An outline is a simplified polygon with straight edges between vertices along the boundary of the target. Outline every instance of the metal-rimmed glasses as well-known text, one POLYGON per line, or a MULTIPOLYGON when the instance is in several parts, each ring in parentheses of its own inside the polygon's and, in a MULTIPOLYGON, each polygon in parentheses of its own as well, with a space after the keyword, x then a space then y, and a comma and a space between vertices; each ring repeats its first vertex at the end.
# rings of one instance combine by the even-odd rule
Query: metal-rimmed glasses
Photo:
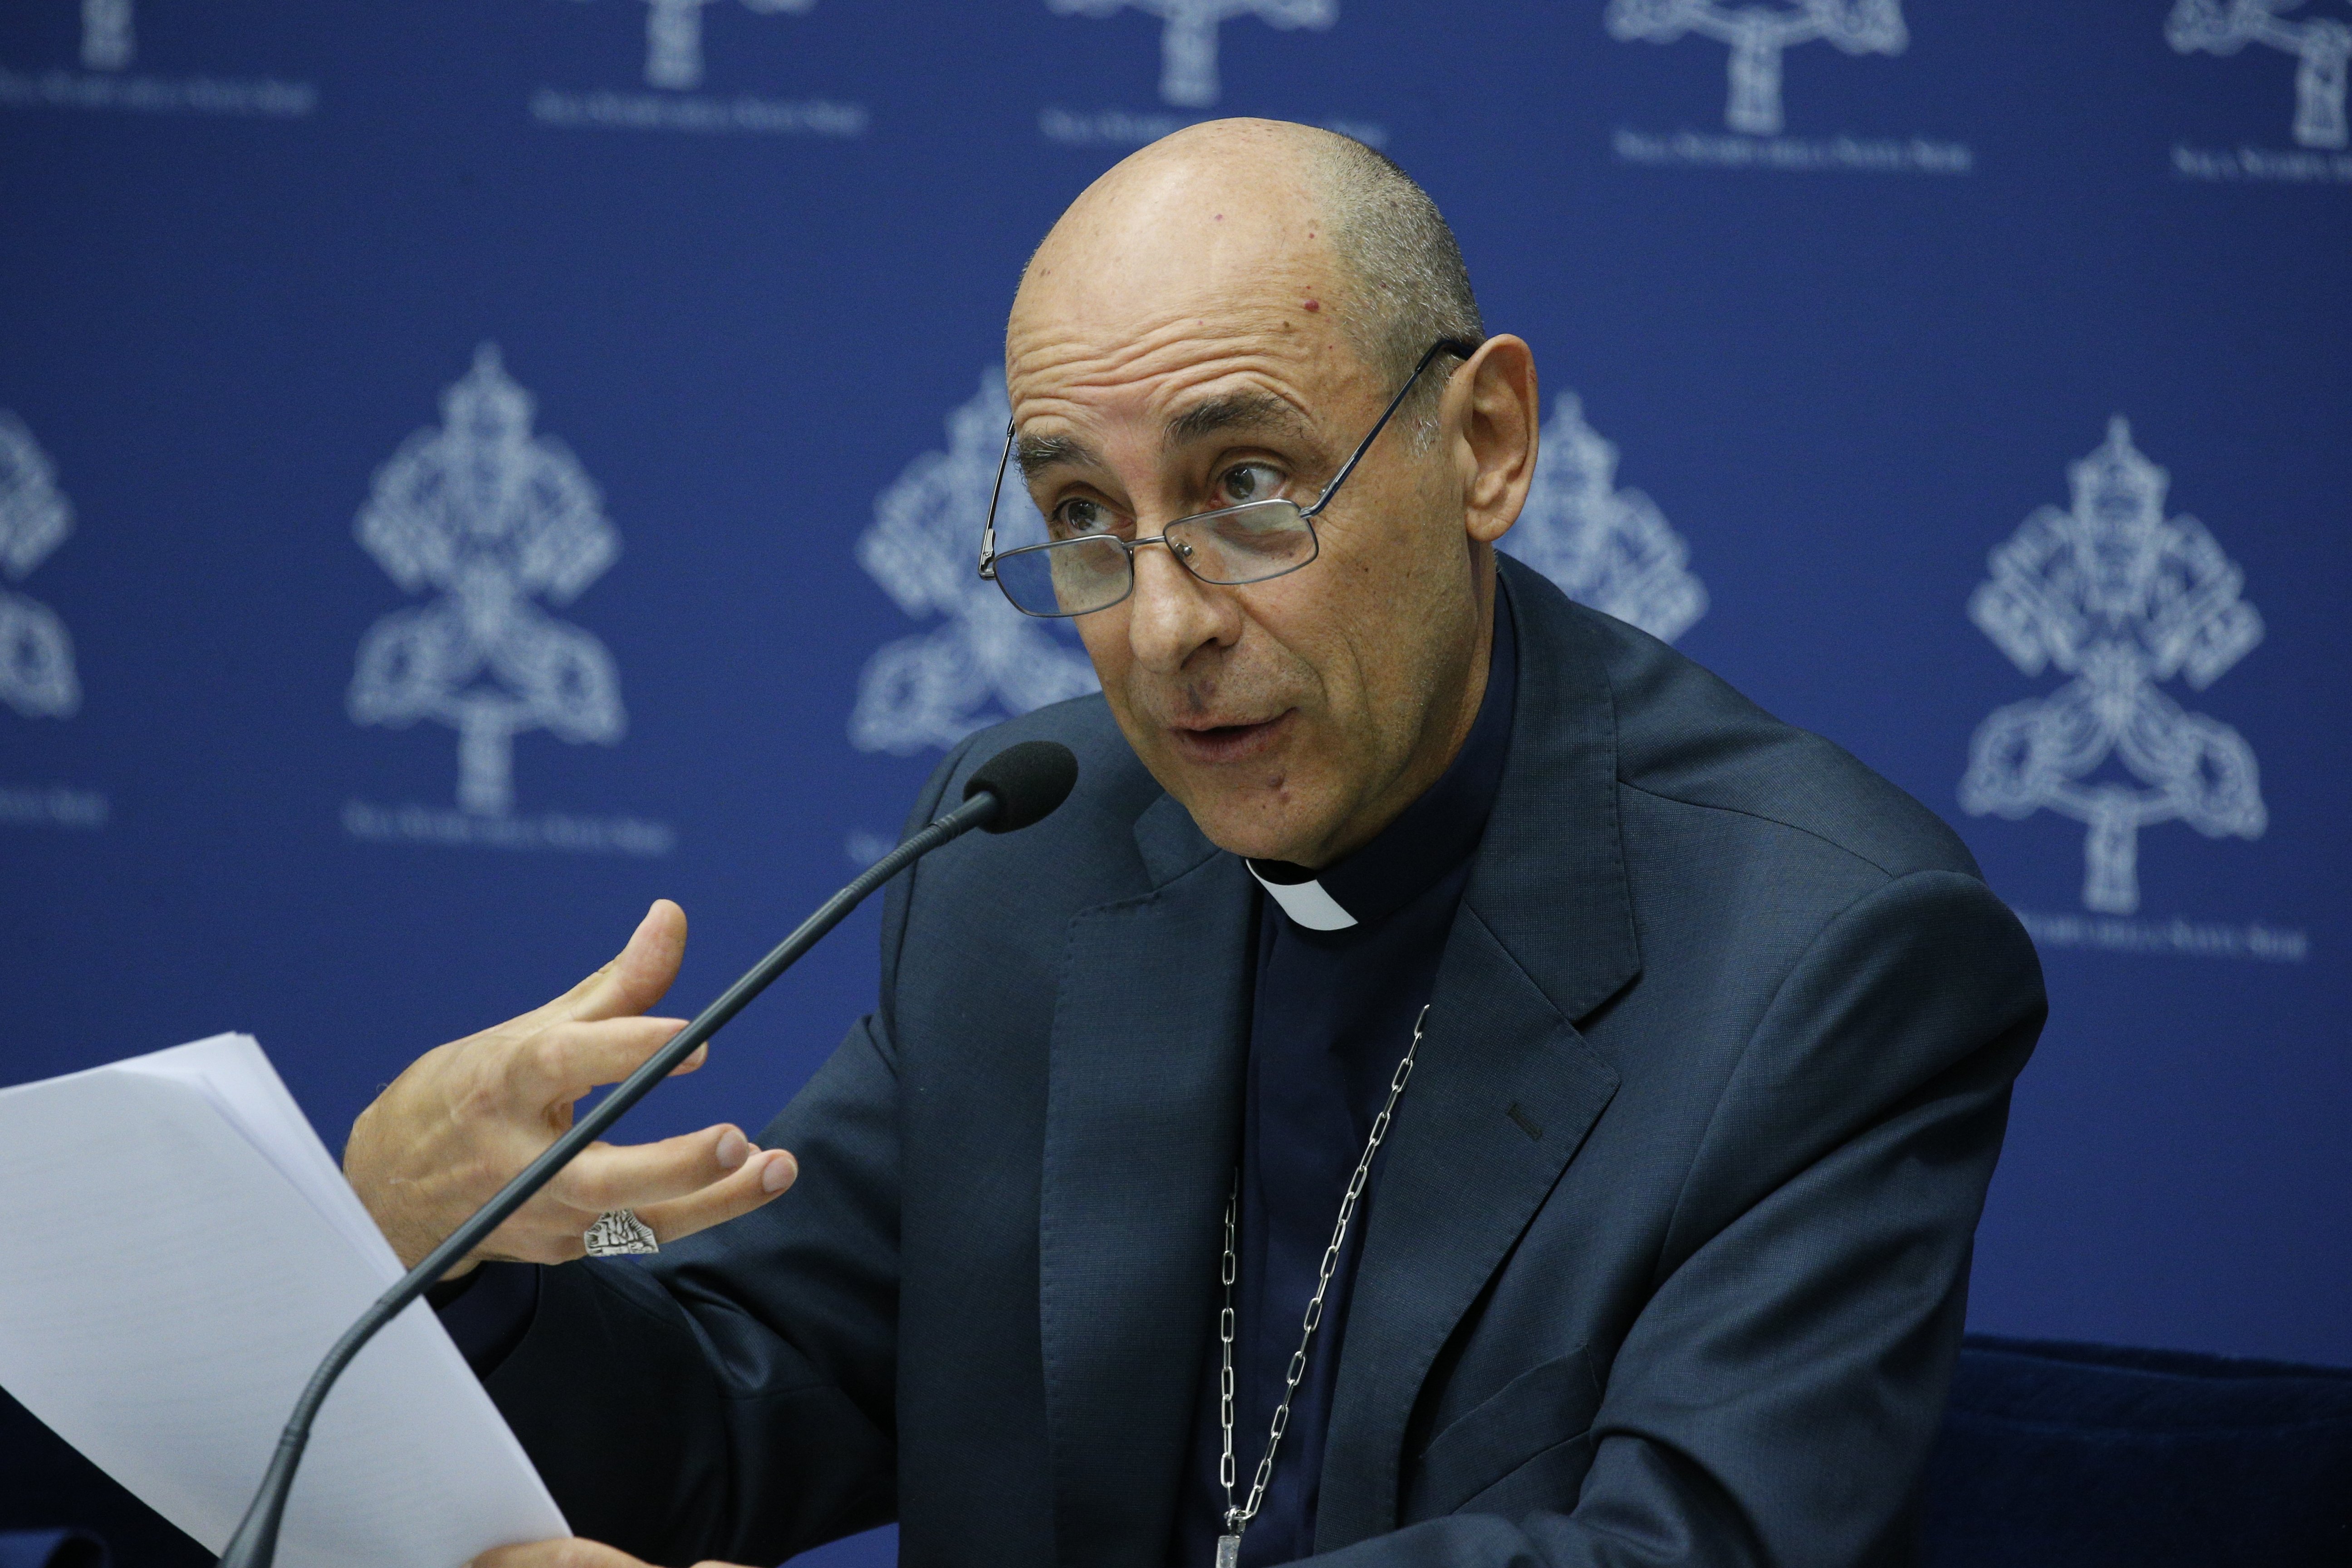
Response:
POLYGON ((1087 533, 998 552, 994 540, 997 505, 1016 436, 1010 420, 980 550, 979 576, 994 581, 1017 611, 1040 618, 1067 618, 1111 607, 1129 597, 1134 588, 1133 553, 1144 545, 1161 544, 1192 575, 1207 584, 1238 585, 1268 580, 1300 569, 1317 558, 1319 548, 1313 520, 1328 506, 1431 363, 1443 353, 1468 360, 1478 345, 1451 338, 1435 342, 1422 357, 1371 428, 1310 505, 1282 498, 1253 500, 1174 520, 1158 535, 1129 540, 1112 533, 1087 533))

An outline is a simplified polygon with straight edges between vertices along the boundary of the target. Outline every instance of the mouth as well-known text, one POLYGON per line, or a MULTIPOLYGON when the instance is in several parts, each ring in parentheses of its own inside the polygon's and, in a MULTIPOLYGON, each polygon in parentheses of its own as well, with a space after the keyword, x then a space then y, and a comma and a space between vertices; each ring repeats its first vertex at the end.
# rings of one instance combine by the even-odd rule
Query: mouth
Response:
POLYGON ((1168 729, 1176 751, 1184 761, 1199 765, 1214 766, 1257 760, 1279 745, 1296 714, 1296 710, 1286 710, 1270 719, 1257 721, 1211 725, 1176 724, 1168 729))

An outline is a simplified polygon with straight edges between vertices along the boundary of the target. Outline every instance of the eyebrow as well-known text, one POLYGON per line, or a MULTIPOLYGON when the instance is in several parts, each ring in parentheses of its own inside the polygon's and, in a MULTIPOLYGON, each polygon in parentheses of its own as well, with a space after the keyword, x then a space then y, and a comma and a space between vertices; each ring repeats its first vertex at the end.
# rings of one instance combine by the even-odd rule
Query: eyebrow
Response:
POLYGON ((1294 405, 1270 394, 1258 391, 1244 391, 1206 400, 1171 419, 1163 433, 1163 448, 1171 450, 1210 436, 1238 428, 1271 429, 1297 437, 1309 434, 1309 425, 1294 405))
POLYGON ((1013 461, 1025 478, 1032 478, 1042 470, 1057 466, 1100 466, 1092 448, 1074 437, 1063 436, 1021 436, 1015 442, 1013 461))
MULTIPOLYGON (((1246 391, 1213 398, 1197 405, 1170 421, 1163 433, 1162 448, 1170 451, 1211 436, 1236 429, 1269 429, 1297 437, 1311 434, 1311 426, 1294 405, 1266 392, 1246 391)), ((1055 467, 1100 467, 1100 460, 1093 448, 1073 436, 1017 436, 1013 460, 1026 479, 1055 467)))

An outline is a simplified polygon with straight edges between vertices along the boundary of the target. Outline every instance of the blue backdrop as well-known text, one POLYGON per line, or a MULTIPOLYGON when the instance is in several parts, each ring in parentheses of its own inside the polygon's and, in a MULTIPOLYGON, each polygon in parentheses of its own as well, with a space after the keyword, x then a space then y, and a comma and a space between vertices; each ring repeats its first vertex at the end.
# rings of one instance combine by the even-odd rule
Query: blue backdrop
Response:
MULTIPOLYGON (((1194 118, 1253 112, 1331 124, 1380 144, 1427 184, 1459 230, 1490 323, 1537 345, 1548 413, 1539 491, 1512 543, 1575 594, 1667 635, 1783 717, 1832 735, 1954 821, 2041 942, 2055 1005, 1981 1231, 1972 1320, 1977 1328, 2352 1363, 2352 1065, 2347 1048, 2347 499, 2352 493, 2352 155, 2345 128, 2347 0, 1506 0, 1419 7, 1396 0, 506 0, 330 7, 278 0, 20 0, 0 21, 0 1080, 25 1080, 235 1027, 258 1035, 328 1140, 418 1050, 535 1004, 606 956, 656 894, 681 900, 695 923, 678 1006, 696 1005, 887 839, 940 748, 973 726, 1091 684, 1069 644, 1010 616, 968 564, 1000 416, 999 331, 1021 259, 1067 199, 1124 152, 1194 118)), ((731 1030, 711 1067, 638 1113, 643 1133, 770 1115, 831 1047, 874 984, 869 913, 731 1030)))

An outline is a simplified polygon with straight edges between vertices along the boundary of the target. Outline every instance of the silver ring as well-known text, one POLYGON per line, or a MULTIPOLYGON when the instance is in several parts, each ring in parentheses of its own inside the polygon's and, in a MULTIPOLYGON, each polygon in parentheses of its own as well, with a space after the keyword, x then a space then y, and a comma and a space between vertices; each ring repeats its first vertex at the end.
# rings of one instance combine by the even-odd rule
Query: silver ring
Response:
POLYGON ((586 1252, 589 1257, 603 1257, 655 1254, 659 1250, 655 1232, 630 1209, 623 1208, 605 1212, 583 1236, 586 1252))

